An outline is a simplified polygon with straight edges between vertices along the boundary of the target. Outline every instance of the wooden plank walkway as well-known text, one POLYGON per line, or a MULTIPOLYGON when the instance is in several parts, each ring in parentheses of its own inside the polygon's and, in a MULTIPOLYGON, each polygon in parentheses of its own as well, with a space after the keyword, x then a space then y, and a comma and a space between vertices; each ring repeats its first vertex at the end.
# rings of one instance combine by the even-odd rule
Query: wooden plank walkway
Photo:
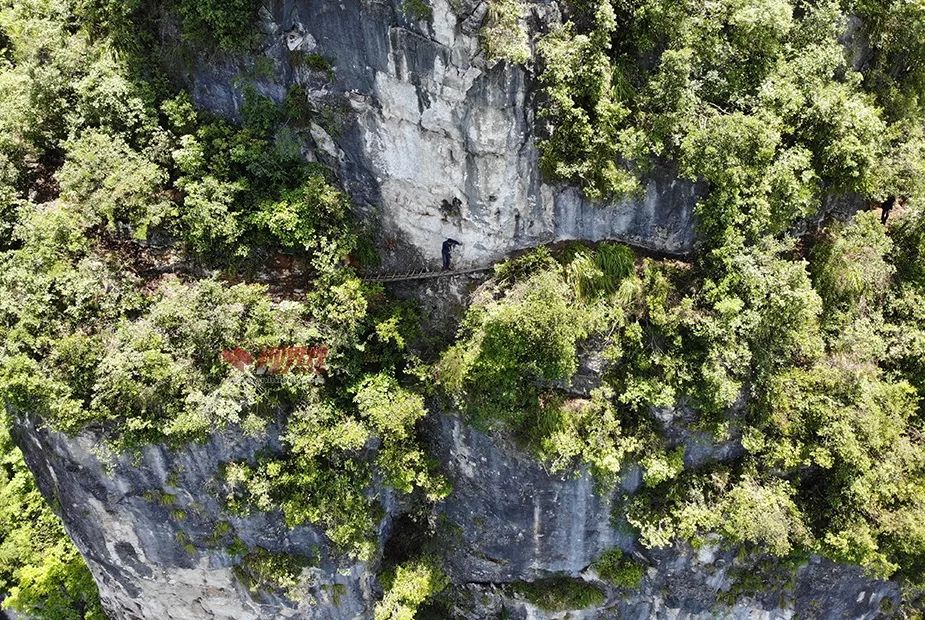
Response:
POLYGON ((377 282, 382 283, 430 279, 492 271, 494 267, 493 265, 486 267, 480 267, 452 270, 443 270, 435 271, 423 269, 415 271, 400 273, 394 273, 374 274, 364 275, 363 279, 368 282, 377 282))
MULTIPOLYGON (((363 275, 362 280, 369 282, 377 282, 384 283, 430 279, 492 271, 494 268, 494 264, 488 266, 449 270, 434 270, 424 267, 404 272, 372 273, 363 275)), ((693 255, 693 251, 683 252, 673 252, 664 250, 639 241, 617 238, 605 240, 614 243, 621 243, 630 247, 639 255, 649 256, 654 258, 678 260, 686 262, 690 261, 693 255)))

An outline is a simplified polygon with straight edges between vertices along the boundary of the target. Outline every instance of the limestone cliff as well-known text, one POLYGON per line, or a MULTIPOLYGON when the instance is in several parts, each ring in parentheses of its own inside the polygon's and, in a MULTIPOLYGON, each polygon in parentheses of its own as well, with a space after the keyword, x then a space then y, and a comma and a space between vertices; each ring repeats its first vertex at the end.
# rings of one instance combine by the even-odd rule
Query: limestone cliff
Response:
POLYGON ((113 619, 232 620, 291 618, 335 619, 365 617, 375 596, 375 576, 369 566, 330 555, 330 545, 319 531, 309 527, 287 528, 279 514, 232 515, 223 510, 218 485, 221 465, 231 460, 251 457, 260 449, 272 448, 276 438, 261 442, 241 438, 240 429, 214 435, 209 442, 177 449, 151 445, 139 454, 101 455, 99 438, 89 433, 71 438, 43 427, 32 419, 19 419, 18 442, 41 490, 61 511, 67 530, 87 560, 99 588, 104 607, 113 619), (270 588, 248 589, 253 583, 240 569, 242 558, 233 554, 234 545, 305 559, 297 588, 281 591, 270 588))
MULTIPOLYGON (((260 58, 198 57, 189 68, 174 67, 186 79, 198 105, 232 116, 240 110, 244 84, 251 84, 264 94, 281 101, 292 86, 302 86, 318 114, 307 133, 310 155, 335 166, 354 199, 375 222, 385 265, 438 264, 441 242, 450 236, 464 243, 458 252, 460 265, 485 265, 513 250, 565 239, 620 239, 665 252, 684 253, 693 245, 692 214, 699 188, 674 177, 669 169, 656 168, 640 196, 600 206, 589 202, 576 189, 546 184, 539 173, 532 74, 521 67, 487 62, 479 48, 478 30, 488 3, 469 0, 455 5, 446 0, 435 0, 431 20, 415 20, 404 13, 401 0, 336 2, 325 0, 288 0, 268 3, 262 12, 264 45, 260 58)), ((531 3, 528 21, 541 29, 560 19, 554 2, 531 3)))
MULTIPOLYGON (((462 241, 460 264, 484 265, 516 249, 567 239, 616 239, 668 253, 685 253, 693 246, 693 209, 701 188, 657 167, 640 196, 605 205, 592 204, 574 188, 551 185, 543 180, 538 169, 533 78, 528 69, 485 61, 477 35, 486 2, 434 0, 432 19, 414 20, 403 11, 399 0, 272 0, 262 10, 263 47, 259 56, 197 55, 187 67, 171 67, 187 81, 198 106, 232 117, 238 113, 247 83, 280 102, 298 84, 317 114, 299 139, 307 156, 333 165, 365 216, 378 226, 378 240, 386 268, 417 262, 433 265, 439 260, 440 242, 449 236, 462 241)), ((26 417, 19 420, 18 440, 44 494, 53 500, 98 582, 106 608, 114 619, 175 620, 306 618, 328 619, 369 618, 380 591, 376 578, 378 558, 369 565, 337 557, 322 533, 310 527, 287 528, 278 514, 227 515, 213 483, 223 463, 248 457, 278 440, 260 443, 243 438, 233 429, 215 435, 206 443, 177 449, 152 445, 137 455, 99 455, 99 438, 89 433, 71 439, 26 417), (242 560, 228 549, 237 539, 247 548, 305 558, 296 588, 253 588, 239 567, 242 560)), ((506 586, 556 575, 597 584, 607 595, 594 609, 567 613, 569 618, 790 617, 873 618, 899 598, 895 583, 869 581, 856 569, 812 558, 783 586, 743 595, 731 603, 723 597, 734 587, 734 572, 748 566, 733 550, 676 548, 644 552, 613 518, 615 493, 600 493, 588 475, 556 477, 504 439, 479 433, 449 413, 435 412, 426 431, 456 490, 437 510, 456 529, 458 540, 447 552, 457 618, 562 618, 564 613, 543 613, 506 586), (590 566, 601 553, 615 546, 637 555, 648 568, 639 590, 621 591, 601 581, 590 566)), ((715 447, 683 432, 677 440, 689 442, 688 459, 725 458, 737 445, 715 447)), ((554 3, 537 1, 524 18, 539 30, 559 19, 554 3)), ((377 491, 385 509, 379 538, 385 546, 399 509, 383 489, 377 491)), ((639 483, 639 471, 629 470, 622 489, 631 492, 639 483)))
MULTIPOLYGON (((682 546, 658 550, 642 550, 614 516, 618 492, 635 490, 642 476, 631 467, 618 490, 601 494, 588 474, 554 476, 504 438, 485 435, 451 415, 437 415, 428 423, 434 454, 441 460, 454 486, 453 494, 437 508, 452 533, 446 552, 454 617, 468 619, 500 618, 562 618, 566 615, 541 611, 510 588, 511 584, 557 576, 594 584, 606 594, 602 604, 567 615, 573 618, 874 618, 899 604, 897 584, 867 579, 859 569, 813 558, 795 569, 771 570, 773 578, 756 591, 742 591, 738 581, 761 561, 716 544, 695 550, 682 546), (602 552, 619 546, 647 567, 639 589, 614 588, 596 574, 592 563, 602 552)), ((114 619, 228 620, 290 618, 325 619, 369 618, 380 591, 373 566, 338 557, 322 534, 310 527, 286 528, 279 514, 228 515, 222 508, 215 482, 222 463, 247 456, 272 445, 239 438, 233 430, 213 436, 209 442, 180 449, 151 446, 138 455, 102 456, 96 436, 86 434, 72 439, 22 418, 18 431, 20 444, 43 492, 59 507, 68 530, 87 560, 99 585, 105 607, 114 619), (235 538, 247 548, 307 558, 295 585, 285 589, 256 587, 241 570, 242 559, 230 550, 235 538)), ((398 510, 384 490, 380 498, 387 511, 379 539, 386 545, 398 510)), ((724 458, 726 449, 721 446, 706 458, 724 458)))
MULTIPOLYGON (((732 605, 726 595, 738 589, 736 575, 758 573, 757 560, 711 544, 697 550, 684 546, 648 551, 638 546, 619 517, 619 498, 623 492, 633 493, 642 482, 639 468, 630 468, 616 491, 600 493, 590 474, 555 476, 501 437, 490 437, 468 426, 452 415, 434 420, 435 450, 449 470, 455 490, 441 508, 450 521, 459 525, 458 541, 448 558, 453 582, 463 584, 457 611, 462 618, 494 618, 505 608, 512 618, 563 617, 545 612, 498 586, 506 583, 538 580, 559 574, 595 584, 607 593, 602 605, 569 618, 789 618, 793 617, 878 618, 882 609, 896 608, 900 593, 894 583, 870 580, 858 569, 813 557, 794 572, 784 571, 785 582, 763 581, 761 591, 741 592, 732 605), (593 562, 605 551, 618 546, 648 568, 639 589, 630 591, 613 587, 594 572, 593 562)), ((725 459, 730 448, 717 444, 708 455, 702 451, 703 444, 690 436, 684 441, 688 466, 697 458, 725 459)))

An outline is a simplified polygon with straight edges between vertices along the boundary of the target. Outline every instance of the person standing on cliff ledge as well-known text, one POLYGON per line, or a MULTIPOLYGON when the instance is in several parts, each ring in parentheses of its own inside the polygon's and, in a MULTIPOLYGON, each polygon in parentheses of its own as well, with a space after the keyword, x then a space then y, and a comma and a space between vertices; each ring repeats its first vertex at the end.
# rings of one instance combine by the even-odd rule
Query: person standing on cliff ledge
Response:
POLYGON ((890 214, 894 207, 896 203, 896 196, 890 196, 881 205, 881 224, 886 225, 888 221, 890 214))
POLYGON ((461 242, 451 238, 448 238, 443 242, 442 247, 443 271, 447 271, 450 270, 451 254, 453 247, 462 245, 461 242))

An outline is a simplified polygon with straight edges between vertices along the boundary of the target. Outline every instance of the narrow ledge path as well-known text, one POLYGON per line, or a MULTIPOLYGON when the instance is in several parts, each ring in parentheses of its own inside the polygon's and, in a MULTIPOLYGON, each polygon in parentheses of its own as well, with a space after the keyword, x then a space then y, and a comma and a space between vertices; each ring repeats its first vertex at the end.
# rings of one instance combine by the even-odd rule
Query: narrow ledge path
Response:
POLYGON ((493 266, 468 268, 452 270, 436 270, 430 271, 425 269, 400 273, 393 273, 371 274, 362 276, 365 281, 382 283, 417 280, 429 279, 485 272, 494 270, 494 264, 493 266))
MULTIPOLYGON (((424 267, 403 271, 361 274, 361 278, 367 282, 385 283, 431 279, 487 272, 492 271, 497 263, 484 266, 445 270, 424 267)), ((616 238, 598 241, 594 243, 608 242, 625 244, 635 251, 638 256, 646 256, 659 259, 673 260, 688 262, 692 260, 693 251, 685 252, 672 252, 659 249, 640 242, 636 242, 616 238)), ((526 248, 517 252, 529 251, 534 248, 526 248)))

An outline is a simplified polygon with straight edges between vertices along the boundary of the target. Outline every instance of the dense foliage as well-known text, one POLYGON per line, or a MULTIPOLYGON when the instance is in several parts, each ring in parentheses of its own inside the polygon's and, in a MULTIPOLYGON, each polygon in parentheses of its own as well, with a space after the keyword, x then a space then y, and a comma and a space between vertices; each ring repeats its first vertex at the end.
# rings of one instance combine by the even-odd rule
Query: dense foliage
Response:
MULTIPOLYGON (((544 167, 553 178, 575 182, 592 198, 603 198, 634 190, 637 176, 659 160, 674 160, 684 175, 708 182, 712 191, 699 208, 702 237, 708 242, 719 242, 728 237, 754 239, 765 233, 780 233, 795 218, 817 211, 822 192, 855 191, 881 198, 890 193, 913 193, 920 183, 908 169, 921 165, 921 157, 891 162, 889 154, 904 150, 908 156, 921 151, 921 139, 909 128, 915 121, 903 117, 890 127, 877 102, 898 99, 875 84, 886 71, 884 63, 898 64, 898 40, 911 49, 922 43, 905 28, 884 29, 884 23, 912 10, 910 3, 861 3, 878 50, 876 67, 858 72, 839 39, 847 21, 837 2, 737 1, 701 3, 678 0, 572 2, 570 19, 541 40, 539 46, 544 64, 540 77, 547 98, 541 110, 550 134, 541 145, 544 167)), ((904 75, 904 91, 916 98, 916 79, 904 75)))
MULTIPOLYGON (((267 439, 268 448, 254 461, 226 463, 219 482, 229 511, 282 510, 288 524, 314 524, 327 533, 341 553, 370 559, 381 512, 371 484, 381 478, 397 491, 435 500, 448 492, 418 442, 414 427, 426 413, 405 348, 413 327, 413 313, 362 282, 348 265, 358 241, 348 202, 325 169, 302 161, 300 128, 308 120, 297 89, 281 107, 246 88, 240 125, 195 111, 187 93, 175 91, 157 69, 156 50, 122 45, 124 35, 135 26, 144 38, 145 16, 161 5, 36 0, 0 3, 4 50, 0 68, 0 164, 6 236, 0 261, 0 394, 11 416, 34 416, 58 430, 73 433, 91 429, 117 451, 133 450, 152 442, 180 446, 225 430, 267 439), (300 296, 265 266, 289 261, 304 274, 300 296), (292 356, 309 351, 312 362, 291 368, 292 356)), ((98 617, 100 611, 90 574, 13 450, 7 460, 2 589, 6 604, 41 619, 98 617), (13 513, 35 515, 32 526, 12 520, 13 513)), ((253 3, 179 2, 172 6, 192 39, 215 37, 224 45, 253 25, 253 3)), ((236 547, 240 578, 255 588, 289 590, 299 572, 288 559, 236 547)), ((191 540, 177 544, 197 554, 191 540)))
MULTIPOLYGON (((280 511, 288 524, 319 526, 345 555, 373 559, 381 510, 372 488, 378 480, 425 506, 450 492, 418 438, 431 370, 445 397, 479 427, 510 434, 556 472, 590 470, 603 488, 611 488, 630 462, 643 468, 641 489, 617 504, 615 517, 651 548, 718 534, 729 543, 794 561, 810 552, 861 565, 873 576, 901 578, 913 597, 925 587, 925 236, 924 13, 917 2, 846 0, 573 0, 562 3, 564 22, 533 41, 525 30, 527 6, 518 0, 491 0, 481 34, 488 59, 527 63, 535 46, 542 130, 541 165, 548 180, 573 183, 600 202, 638 190, 653 166, 668 166, 705 188, 698 206, 698 254, 692 263, 638 257, 618 243, 541 249, 504 262, 473 300, 455 341, 429 369, 414 355, 414 311, 357 278, 358 228, 331 172, 303 161, 301 130, 315 111, 297 88, 279 106, 246 86, 240 123, 203 114, 159 72, 158 19, 176 19, 183 43, 241 51, 250 44, 259 6, 251 1, 0 0, 0 395, 8 409, 0 439, 4 454, 0 548, 0 589, 6 604, 39 619, 101 617, 91 576, 51 509, 42 501, 5 426, 29 414, 66 433, 92 430, 120 452, 155 442, 178 446, 221 432, 245 433, 272 446, 247 460, 224 463, 217 486, 229 512, 280 511), (683 444, 666 438, 665 419, 743 446, 735 458, 690 463, 683 444), (315 365, 282 374, 260 354, 293 346, 313 351, 315 365), (880 202, 890 195, 901 203, 886 227, 873 212, 832 205, 880 202), (297 294, 266 267, 280 260, 297 266, 307 292, 297 294)), ((384 576, 377 618, 410 618, 449 583, 436 557, 401 561, 384 576)), ((236 541, 237 575, 248 587, 288 594, 297 584, 306 559, 243 548, 236 541)), ((604 595, 590 584, 557 578, 510 589, 545 609, 559 610, 598 604, 604 595)), ((643 565, 613 549, 598 558, 593 570, 617 586, 633 589, 643 577, 643 565)), ((427 2, 405 2, 402 9, 414 20, 428 16, 427 2)), ((305 60, 330 75, 329 61, 316 55, 305 60)))
POLYGON ((0 483, 0 589, 9 596, 4 603, 32 617, 62 620, 105 620, 99 602, 97 588, 88 569, 57 518, 50 510, 36 488, 32 475, 26 467, 22 455, 10 439, 5 426, 0 431, 0 449, 3 455, 0 483))
MULTIPOLYGON (((729 542, 784 557, 815 553, 864 566, 871 575, 903 578, 913 600, 924 585, 925 459, 923 436, 923 226, 922 55, 925 17, 917 3, 751 0, 577 0, 566 3, 565 22, 539 38, 541 110, 547 133, 539 148, 547 177, 578 184, 589 198, 603 200, 634 191, 653 165, 671 165, 707 189, 697 208, 699 252, 693 265, 643 259, 599 297, 568 285, 570 274, 594 263, 572 253, 523 257, 499 268, 495 288, 476 300, 464 321, 459 342, 445 354, 439 367, 441 383, 473 420, 506 429, 554 468, 581 462, 606 483, 630 460, 644 468, 644 486, 618 510, 648 547, 719 533, 729 542), (746 453, 740 458, 685 467, 684 446, 665 442, 663 423, 667 416, 721 440, 740 441, 746 453), (581 363, 603 359, 603 385, 578 397, 581 363), (903 208, 884 226, 862 203, 875 204, 897 195, 903 208), (838 201, 863 207, 856 215, 835 217, 828 213, 838 201)), ((602 558, 603 571, 619 565, 619 558, 602 558)))
MULTIPOLYGON (((500 267, 498 284, 472 305, 462 329, 460 341, 447 352, 438 368, 441 384, 473 420, 510 433, 557 471, 584 464, 603 484, 612 484, 629 461, 644 467, 643 489, 627 499, 625 517, 646 546, 661 546, 718 532, 728 541, 780 556, 813 552, 864 566, 873 576, 902 576, 910 587, 921 586, 923 552, 921 524, 925 503, 925 445, 922 440, 921 366, 925 328, 921 313, 922 281, 899 280, 895 274, 907 269, 875 213, 858 213, 850 223, 833 226, 815 241, 810 262, 792 259, 793 247, 766 243, 731 257, 720 282, 696 268, 644 259, 612 291, 589 299, 568 286, 568 276, 589 250, 554 261, 545 252, 517 261, 529 269, 512 277, 519 267, 513 262, 500 267), (656 411, 694 411, 693 429, 708 431, 719 440, 739 438, 746 451, 742 458, 685 468, 683 446, 667 442, 656 411), (604 385, 583 394, 571 387, 580 361, 602 357, 604 385)), ((910 212, 893 230, 920 229, 919 215, 910 212)), ((627 580, 619 564, 607 557, 604 570, 627 580)))
POLYGON ((624 554, 621 549, 615 548, 604 552, 592 566, 599 576, 618 587, 632 589, 639 587, 645 574, 645 566, 624 554))
POLYGON ((606 598, 599 588, 583 581, 564 577, 554 577, 533 582, 516 582, 512 587, 513 591, 540 609, 552 612, 558 612, 577 609, 582 609, 599 605, 605 602, 606 598))
POLYGON ((480 37, 487 57, 491 60, 504 60, 514 63, 523 63, 528 61, 531 55, 528 34, 521 24, 526 8, 525 3, 521 0, 493 0, 487 4, 487 10, 480 33, 480 37))
POLYGON ((376 605, 374 614, 375 620, 413 620, 419 607, 431 599, 449 585, 449 580, 439 565, 438 561, 431 557, 413 559, 398 565, 385 573, 382 579, 385 590, 384 598, 376 605))

